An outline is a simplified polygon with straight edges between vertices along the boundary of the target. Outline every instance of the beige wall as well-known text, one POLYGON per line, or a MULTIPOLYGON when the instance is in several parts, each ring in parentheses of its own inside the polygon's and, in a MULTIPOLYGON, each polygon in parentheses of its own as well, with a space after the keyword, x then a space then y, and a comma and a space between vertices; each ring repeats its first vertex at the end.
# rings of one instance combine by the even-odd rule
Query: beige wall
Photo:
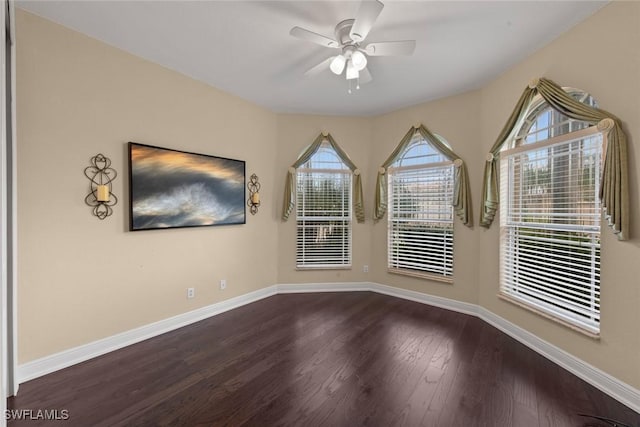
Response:
POLYGON ((276 176, 278 191, 276 201, 279 216, 282 212, 286 172, 297 158, 316 138, 323 131, 328 131, 361 171, 362 176, 366 222, 361 224, 353 222, 352 261, 353 268, 348 270, 296 270, 296 228, 295 213, 291 215, 288 221, 280 223, 278 249, 278 283, 362 282, 370 280, 371 273, 363 273, 363 265, 369 264, 371 240, 371 208, 373 185, 369 163, 372 143, 371 132, 371 118, 348 118, 332 116, 288 115, 278 116, 278 133, 279 137, 276 176))
POLYGON ((603 228, 602 259, 602 328, 600 340, 594 340, 497 298, 499 279, 499 221, 489 231, 476 226, 472 232, 456 220, 455 236, 454 284, 448 285, 386 273, 386 229, 384 220, 373 226, 372 247, 373 278, 376 282, 468 302, 477 303, 504 318, 635 387, 640 387, 640 335, 637 330, 640 320, 640 288, 638 280, 640 276, 640 208, 638 201, 638 165, 640 161, 640 151, 633 147, 640 129, 640 3, 613 3, 487 85, 481 90, 412 107, 375 118, 373 125, 374 146, 372 172, 381 164, 410 126, 419 121, 449 141, 454 149, 468 164, 473 197, 474 223, 478 220, 483 159, 506 121, 524 88, 533 77, 545 76, 561 84, 587 90, 595 96, 601 107, 610 111, 622 119, 629 135, 631 206, 632 213, 631 242, 618 242, 607 228, 603 228))
POLYGON ((19 364, 276 283, 277 224, 273 194, 281 191, 279 175, 275 181, 276 137, 276 115, 203 84, 22 11, 17 10, 17 74, 19 257, 19 364), (257 216, 247 215, 247 225, 134 232, 128 232, 128 183, 126 143, 130 141, 246 160, 247 174, 255 173, 261 178, 263 203, 257 216), (113 189, 119 200, 112 217, 100 222, 83 202, 89 186, 82 170, 97 152, 110 157, 119 175, 113 189), (196 287, 196 299, 186 300, 186 287, 196 287), (228 289, 220 292, 218 282, 222 278, 228 279, 228 289))
POLYGON ((373 226, 371 263, 375 266, 372 277, 375 282, 478 304, 553 344, 635 387, 640 388, 640 285, 640 217, 638 173, 640 150, 634 148, 640 132, 640 3, 629 3, 613 3, 493 81, 480 90, 408 108, 375 118, 373 122, 372 172, 380 165, 412 124, 420 122, 447 139, 453 148, 468 164, 473 199, 474 221, 477 225, 479 215, 483 160, 510 114, 524 88, 533 77, 545 76, 563 85, 584 89, 593 94, 601 107, 615 114, 624 121, 629 136, 631 208, 631 241, 620 243, 603 225, 602 260, 602 319, 600 340, 594 340, 497 298, 499 282, 499 221, 489 231, 477 226, 472 231, 455 221, 454 284, 448 285, 386 273, 386 228, 383 220, 373 226))
MULTIPOLYGON (((377 118, 373 122, 373 149, 371 170, 373 175, 392 152, 409 129, 416 124, 420 123, 449 142, 453 150, 467 163, 469 175, 471 179, 472 204, 477 206, 478 202, 479 189, 474 179, 480 172, 477 160, 480 154, 477 139, 477 133, 480 126, 480 93, 476 91, 397 111, 377 118)), ((454 283, 450 284, 387 273, 387 216, 373 225, 372 260, 374 281, 380 283, 472 303, 477 303, 477 289, 476 278, 478 266, 477 261, 478 244, 475 231, 465 226, 456 218, 454 225, 454 283)))
POLYGON ((635 387, 640 388, 640 251, 640 219, 638 166, 640 162, 640 27, 640 2, 614 2, 486 86, 482 90, 482 130, 478 142, 483 153, 487 153, 528 82, 534 77, 545 76, 561 85, 575 87, 590 92, 596 99, 600 107, 618 116, 623 122, 629 136, 631 212, 631 240, 619 243, 603 222, 602 235, 601 283, 601 339, 596 341, 496 298, 498 282, 498 253, 499 225, 497 221, 490 230, 477 231, 480 242, 479 301, 482 306, 576 356, 635 387))
POLYGON ((371 281, 478 304, 631 385, 640 389, 640 285, 640 216, 638 174, 640 150, 634 148, 640 133, 640 3, 613 3, 479 90, 371 118, 275 115, 192 80, 18 10, 19 264, 20 363, 272 284, 371 281), (411 126, 419 121, 445 138, 469 166, 475 223, 478 217, 483 159, 530 78, 542 76, 592 92, 602 107, 621 117, 629 134, 632 241, 619 242, 604 228, 602 248, 602 338, 595 341, 498 299, 498 222, 489 230, 455 224, 454 284, 445 284, 386 273, 386 221, 374 223, 371 218, 376 170, 411 126), (257 172, 263 184, 260 213, 243 226, 127 233, 125 141, 130 140, 247 160, 247 173, 257 172), (323 130, 329 131, 363 172, 367 223, 354 225, 353 270, 295 271, 295 220, 280 221, 285 172, 301 151, 323 130), (114 216, 102 222, 92 217, 83 202, 87 184, 81 173, 89 158, 99 151, 111 157, 120 174, 115 191, 122 197, 114 216), (217 279, 228 278, 230 287, 224 294, 217 290, 217 279), (196 286, 198 298, 188 301, 184 296, 187 286, 196 286), (364 264, 371 266, 368 274, 361 272, 364 264))

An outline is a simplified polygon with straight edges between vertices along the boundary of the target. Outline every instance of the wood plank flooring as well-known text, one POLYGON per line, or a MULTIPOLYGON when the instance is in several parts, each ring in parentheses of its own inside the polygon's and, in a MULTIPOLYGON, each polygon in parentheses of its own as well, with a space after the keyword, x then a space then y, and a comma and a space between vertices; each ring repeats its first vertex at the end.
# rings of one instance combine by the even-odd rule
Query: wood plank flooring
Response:
POLYGON ((602 422, 576 415, 580 413, 595 414, 618 420, 633 427, 640 427, 640 415, 633 411, 477 318, 372 292, 277 295, 20 385, 18 397, 8 399, 9 409, 68 409, 68 421, 9 421, 9 426, 63 425, 68 426, 495 426, 607 426, 602 422))

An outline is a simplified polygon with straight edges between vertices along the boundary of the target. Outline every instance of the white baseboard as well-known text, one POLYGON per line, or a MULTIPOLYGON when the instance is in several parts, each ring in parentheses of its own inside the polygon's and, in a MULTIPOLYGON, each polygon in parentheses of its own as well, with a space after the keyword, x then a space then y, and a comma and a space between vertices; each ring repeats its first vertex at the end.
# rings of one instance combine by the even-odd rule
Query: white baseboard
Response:
POLYGON ((314 292, 359 291, 370 291, 442 308, 478 317, 493 326, 560 366, 639 413, 640 413, 640 391, 576 357, 486 309, 477 305, 422 293, 370 282, 362 283, 276 285, 280 294, 282 289, 286 289, 290 292, 314 292))
POLYGON ((389 286, 375 283, 371 283, 371 291, 408 300, 442 308, 469 315, 477 316, 478 310, 478 306, 474 304, 464 302, 436 296, 414 291, 389 286))
POLYGON ((165 333, 233 309, 276 294, 278 289, 274 286, 262 289, 194 310, 156 322, 121 333, 29 362, 19 365, 17 373, 18 383, 23 383, 30 380, 70 366, 165 333))
POLYGON ((275 285, 279 294, 296 293, 332 292, 346 292, 367 291, 371 291, 371 282, 336 282, 332 283, 321 283, 299 284, 281 284, 275 285))
POLYGON ((479 306, 479 318, 505 333, 553 362, 639 413, 640 413, 640 390, 633 387, 617 379, 612 376, 546 341, 484 308, 479 306))
POLYGON ((264 298, 277 294, 296 293, 369 291, 426 304, 478 317, 607 394, 640 414, 640 391, 559 348, 541 339, 535 335, 478 305, 445 298, 371 282, 344 282, 339 283, 281 284, 272 286, 141 327, 23 364, 18 366, 18 379, 21 383, 147 339, 264 298))

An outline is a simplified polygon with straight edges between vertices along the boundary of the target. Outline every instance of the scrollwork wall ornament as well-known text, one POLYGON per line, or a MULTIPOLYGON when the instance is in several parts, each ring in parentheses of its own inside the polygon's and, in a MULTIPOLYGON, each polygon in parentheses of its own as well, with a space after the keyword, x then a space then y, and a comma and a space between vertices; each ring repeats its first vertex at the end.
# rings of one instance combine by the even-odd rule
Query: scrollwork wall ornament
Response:
POLYGON ((249 192, 249 197, 247 201, 247 205, 249 206, 251 214, 254 215, 256 214, 260 205, 260 198, 259 196, 260 184, 258 180, 258 176, 256 174, 252 174, 247 185, 249 192))
POLYGON ((90 192, 85 198, 85 203, 93 208, 93 214, 101 220, 113 214, 112 206, 116 205, 118 201, 117 197, 112 192, 112 182, 116 179, 117 173, 115 169, 111 168, 111 160, 102 154, 98 154, 91 158, 91 166, 86 167, 84 173, 90 182, 90 192))

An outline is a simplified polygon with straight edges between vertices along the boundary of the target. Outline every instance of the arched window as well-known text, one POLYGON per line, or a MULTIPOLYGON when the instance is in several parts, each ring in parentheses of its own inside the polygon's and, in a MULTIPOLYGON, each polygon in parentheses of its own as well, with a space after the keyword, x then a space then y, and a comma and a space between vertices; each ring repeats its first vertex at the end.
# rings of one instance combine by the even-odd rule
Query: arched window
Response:
MULTIPOLYGON (((452 203, 454 184, 454 164, 417 132, 412 140, 387 169, 389 202, 388 207, 388 267, 390 272, 431 277, 440 280, 451 281, 453 266, 453 210, 452 203)), ((440 141, 448 145, 442 138, 438 137, 440 141)))
MULTIPOLYGON (((523 123, 520 127, 519 132, 510 147, 517 146, 548 140, 548 139, 589 127, 587 123, 571 119, 550 107, 541 97, 537 97, 533 102, 529 112, 523 123)), ((589 94, 580 90, 570 88, 565 90, 573 98, 580 102, 593 107, 597 107, 595 99, 589 94)))
POLYGON ((297 260, 296 264, 298 268, 339 268, 351 266, 352 173, 348 166, 343 162, 329 143, 325 141, 311 157, 297 169, 296 205, 297 227, 297 260))
MULTIPOLYGON (((500 207, 501 239, 501 293, 520 304, 562 321, 594 333, 599 333, 600 307, 600 237, 601 205, 599 197, 603 138, 595 126, 568 118, 538 99, 533 102, 525 119, 510 144, 506 144, 500 156, 501 203, 500 207)), ((594 98, 581 91, 569 88, 568 93, 576 99, 591 106, 595 106, 594 98)))

